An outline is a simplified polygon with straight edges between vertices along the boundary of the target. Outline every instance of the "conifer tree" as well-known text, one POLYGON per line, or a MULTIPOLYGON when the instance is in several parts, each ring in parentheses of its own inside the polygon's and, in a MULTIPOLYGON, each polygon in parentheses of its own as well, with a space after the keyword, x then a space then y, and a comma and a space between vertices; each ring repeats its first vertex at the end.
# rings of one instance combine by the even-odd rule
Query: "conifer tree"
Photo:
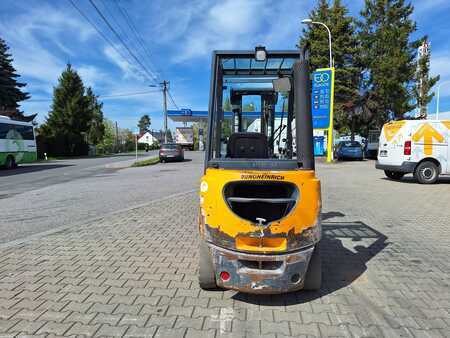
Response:
POLYGON ((365 7, 361 13, 362 19, 359 23, 359 39, 361 47, 361 61, 365 68, 367 75, 366 88, 370 93, 377 112, 372 122, 379 127, 390 118, 403 118, 405 114, 414 108, 412 101, 413 96, 412 83, 415 73, 415 48, 419 47, 417 41, 410 41, 410 36, 416 29, 415 23, 411 18, 413 11, 413 6, 403 0, 365 0, 365 7))
POLYGON ((140 119, 138 123, 138 127, 141 134, 142 133, 150 130, 151 123, 151 119, 148 114, 144 114, 140 119))
MULTIPOLYGON (((325 23, 330 29, 332 37, 332 52, 335 70, 335 89, 334 112, 335 128, 342 131, 348 131, 352 123, 343 105, 350 101, 355 100, 358 94, 360 79, 360 70, 356 58, 358 54, 358 45, 353 18, 348 15, 348 9, 342 4, 340 0, 335 0, 330 7, 328 0, 319 0, 317 5, 310 14, 309 18, 316 21, 325 23)), ((329 45, 328 34, 325 28, 319 25, 309 25, 303 32, 304 34, 300 41, 301 46, 308 42, 310 43, 311 55, 310 61, 312 70, 329 66, 329 45)))
POLYGON ((8 52, 9 48, 4 40, 0 38, 0 110, 16 110, 19 106, 19 102, 23 101, 29 98, 29 94, 20 89, 27 85, 18 81, 19 76, 12 64, 13 60, 12 55, 8 52))
POLYGON ((72 69, 72 67, 69 63, 66 68, 62 73, 58 81, 58 85, 54 89, 53 98, 53 102, 46 122, 42 129, 46 136, 58 144, 58 155, 78 155, 87 152, 87 134, 92 117, 88 101, 84 94, 85 89, 82 80, 76 71, 72 69))
POLYGON ((89 143, 95 145, 99 144, 102 140, 105 133, 105 129, 104 118, 102 109, 103 103, 99 102, 97 97, 94 93, 91 87, 88 87, 86 91, 86 96, 88 107, 88 113, 92 116, 88 124, 88 139, 89 143))

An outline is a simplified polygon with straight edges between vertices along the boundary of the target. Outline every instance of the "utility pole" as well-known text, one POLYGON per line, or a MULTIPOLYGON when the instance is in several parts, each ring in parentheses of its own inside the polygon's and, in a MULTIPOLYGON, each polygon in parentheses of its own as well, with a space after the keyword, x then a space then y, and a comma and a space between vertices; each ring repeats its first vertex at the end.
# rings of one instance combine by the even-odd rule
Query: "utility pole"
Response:
POLYGON ((116 142, 116 153, 118 152, 119 148, 118 130, 118 124, 116 120, 115 122, 115 126, 116 142))
POLYGON ((428 57, 431 44, 426 40, 424 40, 421 46, 418 47, 417 58, 417 65, 416 72, 418 80, 418 96, 417 100, 418 102, 417 107, 418 111, 415 116, 422 119, 427 119, 427 106, 425 98, 426 98, 428 91, 426 84, 428 77, 428 71, 424 70, 421 61, 424 58, 428 57))
POLYGON ((164 121, 164 142, 166 143, 168 142, 167 137, 167 131, 168 126, 167 115, 167 92, 169 83, 170 82, 165 80, 161 83, 163 90, 163 101, 164 121))

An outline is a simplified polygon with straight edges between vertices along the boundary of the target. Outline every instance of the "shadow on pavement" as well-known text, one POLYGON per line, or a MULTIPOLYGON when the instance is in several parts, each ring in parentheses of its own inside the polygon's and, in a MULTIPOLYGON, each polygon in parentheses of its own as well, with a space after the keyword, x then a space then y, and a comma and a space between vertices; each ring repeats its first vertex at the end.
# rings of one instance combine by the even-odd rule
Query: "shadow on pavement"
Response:
MULTIPOLYGON (((257 295, 240 293, 236 293, 232 298, 249 303, 270 306, 290 305, 304 303, 324 296, 349 285, 364 273, 367 269, 367 262, 384 249, 388 244, 386 236, 364 223, 359 221, 354 222, 322 221, 323 235, 321 244, 322 262, 322 289, 316 292, 308 291, 301 291, 277 295, 257 295)), ((340 212, 331 212, 322 214, 322 220, 345 216, 340 212)))
POLYGON ((160 163, 166 164, 171 163, 177 163, 190 162, 193 160, 189 158, 185 158, 182 160, 170 160, 172 159, 167 160, 167 159, 160 163))
POLYGON ((0 171, 0 177, 4 177, 29 173, 41 171, 54 169, 73 166, 74 165, 68 164, 44 164, 40 165, 38 164, 36 165, 19 165, 17 168, 13 169, 9 169, 1 168, 0 171))

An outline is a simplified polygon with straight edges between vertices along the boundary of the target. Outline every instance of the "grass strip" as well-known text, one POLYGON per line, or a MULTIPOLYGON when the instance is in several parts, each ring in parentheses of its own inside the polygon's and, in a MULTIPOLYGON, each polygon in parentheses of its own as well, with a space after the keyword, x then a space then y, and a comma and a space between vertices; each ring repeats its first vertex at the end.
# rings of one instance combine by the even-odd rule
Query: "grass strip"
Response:
POLYGON ((153 157, 155 158, 145 159, 147 160, 138 161, 132 164, 131 167, 141 167, 145 166, 154 165, 158 163, 159 163, 159 157, 153 157))

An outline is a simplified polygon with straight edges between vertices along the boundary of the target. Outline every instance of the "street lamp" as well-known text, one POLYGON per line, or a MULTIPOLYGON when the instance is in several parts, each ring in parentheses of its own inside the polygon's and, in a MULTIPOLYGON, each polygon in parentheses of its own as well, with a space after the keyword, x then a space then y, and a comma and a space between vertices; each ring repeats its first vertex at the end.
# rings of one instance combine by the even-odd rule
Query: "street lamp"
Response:
POLYGON ((450 81, 444 81, 443 83, 439 83, 437 88, 437 92, 436 111, 436 120, 440 119, 439 118, 439 112, 440 90, 441 85, 448 84, 450 83, 450 81))
POLYGON ((328 26, 325 24, 321 22, 314 21, 310 19, 304 19, 300 22, 303 24, 307 24, 309 25, 313 24, 320 25, 326 28, 326 29, 328 33, 329 43, 329 67, 331 68, 333 67, 332 54, 332 43, 331 32, 328 26))

